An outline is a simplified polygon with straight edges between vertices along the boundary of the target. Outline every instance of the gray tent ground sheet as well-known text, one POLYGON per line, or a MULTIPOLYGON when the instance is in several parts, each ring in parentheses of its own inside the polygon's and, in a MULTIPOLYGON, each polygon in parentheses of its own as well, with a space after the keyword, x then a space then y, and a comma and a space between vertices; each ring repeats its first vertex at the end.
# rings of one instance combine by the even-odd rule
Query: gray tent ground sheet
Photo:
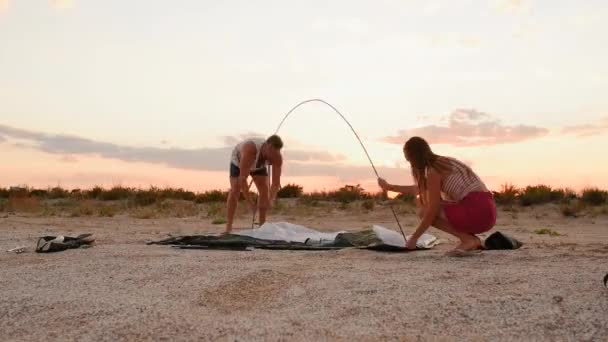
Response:
MULTIPOLYGON (((148 243, 150 244, 171 245, 179 248, 190 249, 226 249, 245 250, 257 248, 264 249, 299 250, 328 250, 346 248, 361 248, 385 251, 405 251, 405 240, 401 234, 381 226, 375 225, 368 229, 357 231, 351 231, 321 232, 302 226, 285 222, 267 223, 256 229, 241 230, 232 234, 220 235, 197 235, 172 237, 162 240, 148 243)), ((417 249, 423 250, 432 248, 441 242, 434 236, 429 234, 425 234, 417 241, 417 249)))

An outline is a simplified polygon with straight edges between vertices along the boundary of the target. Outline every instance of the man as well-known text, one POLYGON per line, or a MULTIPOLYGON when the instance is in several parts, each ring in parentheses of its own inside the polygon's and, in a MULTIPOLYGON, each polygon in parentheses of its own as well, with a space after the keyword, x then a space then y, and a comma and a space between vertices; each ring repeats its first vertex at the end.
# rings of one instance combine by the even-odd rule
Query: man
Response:
POLYGON ((282 163, 282 159, 281 150, 283 146, 282 140, 278 135, 273 135, 266 139, 258 138, 247 139, 236 145, 232 153, 230 167, 230 184, 231 188, 228 196, 227 205, 227 221, 225 233, 230 233, 232 229, 235 214, 241 191, 246 200, 252 206, 252 210, 256 210, 255 205, 249 195, 249 191, 247 183, 248 176, 251 175, 258 191, 259 224, 263 224, 266 219, 266 214, 271 205, 274 201, 280 188, 280 182, 282 163), (268 173, 268 165, 272 165, 272 184, 269 190, 268 173))

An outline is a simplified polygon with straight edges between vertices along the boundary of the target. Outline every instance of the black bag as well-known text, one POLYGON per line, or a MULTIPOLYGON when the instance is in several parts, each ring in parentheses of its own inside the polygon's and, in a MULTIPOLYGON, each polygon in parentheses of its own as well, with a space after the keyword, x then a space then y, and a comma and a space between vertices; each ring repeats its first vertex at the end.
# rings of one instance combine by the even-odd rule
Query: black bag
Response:
POLYGON ((513 249, 517 249, 521 247, 523 243, 517 240, 502 233, 497 231, 489 236, 484 243, 484 248, 488 250, 498 250, 513 249))
POLYGON ((76 237, 62 236, 46 236, 39 238, 36 248, 36 253, 46 253, 62 251, 73 248, 78 248, 83 245, 89 245, 95 241, 91 234, 82 234, 76 237))

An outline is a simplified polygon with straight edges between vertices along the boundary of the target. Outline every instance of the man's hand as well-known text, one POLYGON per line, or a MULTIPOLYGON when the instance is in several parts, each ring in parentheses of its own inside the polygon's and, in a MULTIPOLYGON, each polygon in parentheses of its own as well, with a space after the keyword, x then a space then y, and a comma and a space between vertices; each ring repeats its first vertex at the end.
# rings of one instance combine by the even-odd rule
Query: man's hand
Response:
POLYGON ((247 200, 249 207, 253 213, 254 212, 257 210, 257 206, 255 202, 251 196, 247 196, 247 200))

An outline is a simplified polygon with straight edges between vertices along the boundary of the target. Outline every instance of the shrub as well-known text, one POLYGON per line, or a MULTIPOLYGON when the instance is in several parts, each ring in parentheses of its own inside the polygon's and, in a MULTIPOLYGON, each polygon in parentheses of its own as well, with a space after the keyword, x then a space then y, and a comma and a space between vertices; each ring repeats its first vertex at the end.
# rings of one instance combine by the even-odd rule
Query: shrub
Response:
POLYGON ((68 198, 69 196, 69 192, 66 190, 60 187, 55 187, 48 191, 48 198, 51 199, 68 198))
POLYGON ((195 197, 195 201, 198 203, 221 202, 225 202, 227 200, 228 196, 228 191, 214 190, 210 190, 212 191, 207 191, 203 193, 200 193, 195 197))
POLYGON ((145 190, 138 190, 135 194, 133 201, 134 201, 135 205, 140 206, 146 206, 154 204, 159 198, 159 192, 157 188, 153 187, 149 188, 151 189, 145 190))
POLYGON ((513 185, 508 183, 506 183, 501 186, 501 192, 494 192, 494 197, 497 204, 509 205, 513 205, 518 196, 521 191, 513 185))
POLYGON ((11 195, 8 200, 6 204, 6 210, 10 212, 37 212, 41 210, 41 207, 39 201, 36 197, 29 197, 17 195, 11 195))
POLYGON ((0 188, 0 198, 3 198, 8 199, 10 192, 8 189, 4 188, 0 188))
POLYGON ((581 198, 583 202, 594 206, 598 206, 604 204, 608 199, 608 192, 597 188, 588 188, 583 190, 581 198))
POLYGON ((102 217, 111 217, 115 216, 116 212, 114 208, 111 206, 102 206, 99 210, 98 215, 102 217))
POLYGON ((225 224, 226 222, 227 221, 223 218, 216 218, 212 220, 212 224, 217 225, 221 224, 225 224))
POLYGON ((295 184, 287 184, 287 185, 283 187, 278 191, 277 196, 279 198, 296 198, 302 196, 303 192, 303 187, 299 185, 295 184))
POLYGON ((552 191, 551 187, 544 185, 538 185, 536 186, 528 186, 520 192, 519 198, 521 205, 526 206, 534 205, 539 204, 548 203, 552 201, 552 191))
POLYGON ((560 206, 560 211, 564 217, 579 217, 582 212, 584 208, 584 204, 581 202, 577 200, 572 200, 566 203, 565 203, 560 206))
POLYGON ((398 200, 408 203, 415 203, 416 196, 412 194, 400 194, 395 198, 398 200))
POLYGON ((539 235, 544 235, 557 236, 561 236, 563 235, 558 232, 554 231, 548 228, 544 228, 542 229, 538 229, 533 232, 539 235))
POLYGON ((552 201, 563 202, 567 202, 571 200, 577 199, 577 195, 575 191, 569 188, 563 188, 561 189, 556 189, 552 190, 551 195, 552 201))
POLYGON ((114 186, 108 191, 102 190, 99 199, 105 201, 112 201, 117 200, 126 199, 130 198, 135 191, 129 188, 120 186, 114 186))
POLYGON ((297 203, 306 206, 310 206, 315 207, 320 205, 320 204, 319 200, 314 198, 314 197, 307 194, 303 194, 300 198, 299 197, 297 203))
POLYGON ((328 193, 328 197, 336 200, 342 203, 349 203, 358 200, 370 198, 369 194, 366 194, 362 187, 358 184, 356 185, 346 185, 337 191, 328 193))
POLYGON ((366 210, 371 211, 373 211, 375 207, 375 200, 373 199, 367 199, 369 200, 365 200, 361 203, 361 207, 366 210))
POLYGON ((87 191, 85 196, 91 199, 100 199, 101 197, 101 195, 104 191, 104 189, 99 186, 96 186, 92 189, 87 191))
POLYGON ((42 198, 47 198, 49 193, 49 191, 41 189, 34 189, 30 191, 30 195, 35 197, 42 198))

